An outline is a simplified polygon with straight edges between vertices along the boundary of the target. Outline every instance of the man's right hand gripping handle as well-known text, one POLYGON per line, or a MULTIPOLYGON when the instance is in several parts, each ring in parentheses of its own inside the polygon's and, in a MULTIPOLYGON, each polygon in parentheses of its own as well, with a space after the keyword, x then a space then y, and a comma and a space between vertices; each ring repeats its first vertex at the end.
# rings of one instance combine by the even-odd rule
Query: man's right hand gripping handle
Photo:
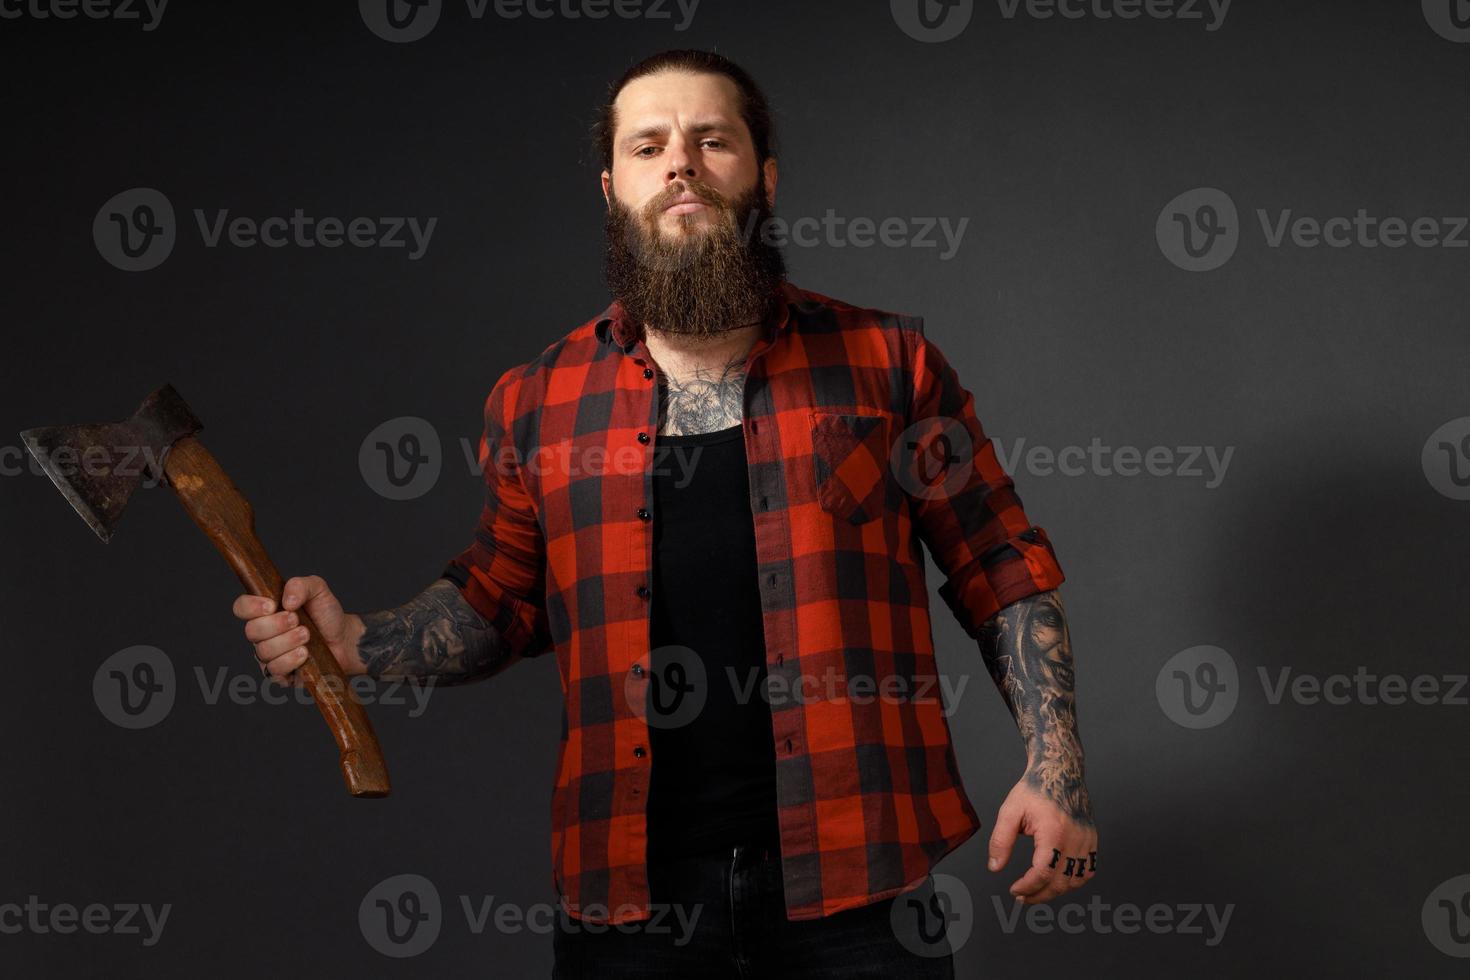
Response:
POLYGON ((280 609, 272 598, 245 594, 237 597, 232 607, 233 614, 245 621, 245 636, 254 646, 257 661, 266 675, 276 680, 300 682, 293 674, 307 659, 308 629, 302 623, 298 612, 303 606, 345 674, 350 677, 366 674, 368 670, 356 650, 363 631, 361 618, 347 613, 319 575, 290 578, 286 583, 280 609))
POLYGON ((231 610, 245 622, 245 637, 254 645, 256 657, 266 675, 287 683, 296 682, 293 673, 306 659, 306 627, 300 624, 298 612, 303 607, 347 676, 370 675, 376 679, 399 678, 441 685, 459 684, 493 675, 516 660, 502 634, 472 607, 454 583, 442 577, 402 607, 360 616, 346 612, 320 576, 303 576, 286 581, 280 610, 270 597, 239 595, 231 610))

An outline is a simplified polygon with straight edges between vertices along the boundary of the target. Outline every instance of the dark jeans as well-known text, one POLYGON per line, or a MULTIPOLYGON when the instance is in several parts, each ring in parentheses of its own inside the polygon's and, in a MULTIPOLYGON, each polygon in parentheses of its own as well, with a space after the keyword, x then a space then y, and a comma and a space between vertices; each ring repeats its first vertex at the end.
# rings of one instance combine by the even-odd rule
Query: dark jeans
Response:
POLYGON ((944 939, 924 949, 928 952, 942 951, 942 956, 920 955, 896 935, 890 918, 894 902, 904 900, 906 894, 814 920, 786 920, 778 846, 754 844, 718 852, 649 865, 649 883, 654 919, 614 926, 583 923, 558 911, 554 936, 554 980, 637 978, 837 978, 930 978, 953 980, 953 958, 944 939))

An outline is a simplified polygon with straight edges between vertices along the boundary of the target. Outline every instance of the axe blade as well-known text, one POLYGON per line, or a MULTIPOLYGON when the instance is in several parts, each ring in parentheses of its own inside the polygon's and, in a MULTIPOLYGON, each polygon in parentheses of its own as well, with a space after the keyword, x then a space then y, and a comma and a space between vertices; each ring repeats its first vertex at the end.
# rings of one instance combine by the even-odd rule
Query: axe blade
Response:
POLYGON ((163 456, 176 440, 199 431, 203 426, 170 384, 151 392, 131 418, 123 422, 31 428, 20 433, 25 446, 64 497, 104 543, 109 541, 126 505, 145 476, 157 481, 163 480, 163 456))

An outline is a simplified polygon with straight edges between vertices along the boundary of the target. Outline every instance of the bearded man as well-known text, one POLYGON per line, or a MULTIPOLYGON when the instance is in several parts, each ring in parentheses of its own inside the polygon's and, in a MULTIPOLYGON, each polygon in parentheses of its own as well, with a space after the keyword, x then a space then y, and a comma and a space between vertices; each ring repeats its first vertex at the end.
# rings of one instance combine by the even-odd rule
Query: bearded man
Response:
POLYGON ((240 596, 233 607, 267 674, 287 680, 305 659, 303 605, 348 674, 452 684, 489 677, 524 659, 554 652, 564 698, 561 752, 552 794, 552 880, 562 912, 554 933, 555 977, 953 977, 954 895, 938 885, 930 869, 981 827, 959 778, 933 648, 924 549, 945 578, 937 592, 977 646, 1021 732, 1028 764, 1000 809, 989 843, 989 869, 1003 868, 1020 833, 1034 837, 1032 861, 1009 890, 1022 903, 1043 902, 1080 886, 1095 874, 1097 842, 1077 733, 1071 645, 1058 588, 1063 576, 1045 530, 1031 523, 975 414, 973 399, 917 317, 848 304, 789 283, 781 251, 770 239, 778 176, 769 103, 746 71, 715 53, 677 50, 643 60, 612 85, 595 129, 606 212, 608 308, 497 378, 487 399, 480 451, 486 499, 472 540, 425 592, 398 609, 349 616, 318 575, 288 580, 280 610, 266 597, 240 596))

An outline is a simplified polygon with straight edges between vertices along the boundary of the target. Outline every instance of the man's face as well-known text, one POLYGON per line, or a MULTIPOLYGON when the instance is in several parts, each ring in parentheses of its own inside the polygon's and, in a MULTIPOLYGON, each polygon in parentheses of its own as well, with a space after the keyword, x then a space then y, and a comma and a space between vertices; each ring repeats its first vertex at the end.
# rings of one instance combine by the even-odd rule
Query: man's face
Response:
MULTIPOLYGON (((616 125, 612 148, 612 170, 602 172, 602 188, 610 207, 620 203, 645 222, 645 231, 669 243, 707 234, 717 221, 730 219, 730 203, 755 189, 758 173, 755 145, 739 111, 739 89, 724 75, 669 71, 633 80, 621 90, 614 104, 616 125)), ((766 206, 774 206, 776 172, 774 159, 764 164, 766 206)))
POLYGON ((726 76, 670 71, 639 79, 625 86, 616 99, 612 170, 601 175, 606 200, 607 279, 612 292, 635 322, 692 342, 717 338, 729 331, 758 321, 771 308, 774 292, 786 275, 781 251, 754 231, 770 219, 776 173, 774 159, 757 168, 754 144, 738 109, 738 88, 726 76))

